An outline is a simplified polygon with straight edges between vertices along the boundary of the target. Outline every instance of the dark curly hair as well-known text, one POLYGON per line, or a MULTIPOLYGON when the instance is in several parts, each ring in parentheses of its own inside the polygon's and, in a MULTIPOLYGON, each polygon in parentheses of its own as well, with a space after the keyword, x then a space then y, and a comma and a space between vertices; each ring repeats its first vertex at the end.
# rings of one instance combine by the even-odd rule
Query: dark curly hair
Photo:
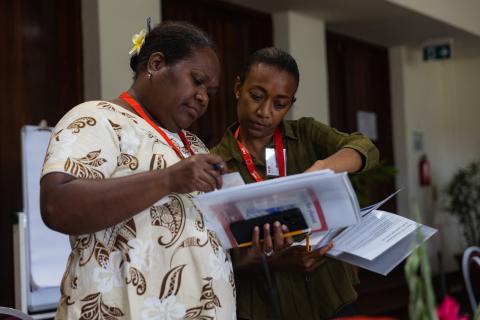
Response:
POLYGON ((146 36, 145 41, 139 53, 132 56, 130 60, 130 67, 135 74, 135 79, 139 72, 144 69, 151 55, 156 52, 162 52, 164 56, 167 65, 172 65, 180 61, 190 58, 193 53, 193 49, 211 48, 216 53, 216 46, 212 39, 202 30, 195 26, 187 22, 183 22, 165 21, 155 26, 146 36))

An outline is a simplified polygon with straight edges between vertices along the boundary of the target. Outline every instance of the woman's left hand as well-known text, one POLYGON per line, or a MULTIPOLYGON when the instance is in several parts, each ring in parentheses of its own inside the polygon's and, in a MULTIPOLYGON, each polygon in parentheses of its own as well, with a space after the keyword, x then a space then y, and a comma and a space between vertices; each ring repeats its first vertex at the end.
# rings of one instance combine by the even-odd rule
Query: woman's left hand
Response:
POLYGON ((288 247, 293 243, 293 239, 290 237, 285 237, 284 234, 289 232, 287 226, 282 225, 277 221, 273 224, 273 238, 271 235, 270 229, 272 226, 266 224, 262 227, 264 228, 263 233, 264 237, 263 242, 260 241, 259 236, 259 231, 253 233, 252 241, 254 250, 262 253, 268 256, 272 255, 274 252, 278 252, 283 250, 288 247))
POLYGON ((260 229, 257 225, 253 230, 252 235, 252 245, 245 248, 233 248, 231 251, 232 258, 235 270, 241 273, 257 273, 261 271, 261 262, 262 256, 267 256, 267 258, 280 252, 291 246, 294 240, 290 237, 285 237, 284 234, 288 232, 288 228, 284 225, 282 226, 278 221, 273 224, 273 237, 271 235, 270 229, 272 226, 266 223, 263 227, 264 240, 260 240, 260 229))
POLYGON ((330 242, 325 246, 311 252, 307 251, 305 246, 300 246, 298 245, 292 246, 269 257, 269 265, 273 271, 288 272, 312 272, 325 262, 326 258, 326 253, 333 247, 333 243, 330 242))

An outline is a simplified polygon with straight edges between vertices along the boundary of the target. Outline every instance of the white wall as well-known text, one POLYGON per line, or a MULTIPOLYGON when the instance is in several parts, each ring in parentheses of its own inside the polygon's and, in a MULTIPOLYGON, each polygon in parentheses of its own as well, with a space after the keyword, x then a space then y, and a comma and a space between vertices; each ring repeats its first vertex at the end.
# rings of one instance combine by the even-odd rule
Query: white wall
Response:
POLYGON ((300 72, 300 85, 297 94, 297 102, 288 115, 289 119, 297 119, 301 117, 308 116, 313 117, 324 123, 329 123, 329 115, 326 56, 325 29, 325 25, 323 21, 315 18, 305 16, 295 12, 290 11, 273 14, 274 45, 288 52, 296 59, 300 72))
POLYGON ((397 210, 399 214, 408 217, 410 216, 410 206, 409 199, 410 189, 407 187, 409 179, 407 174, 408 168, 407 156, 408 142, 406 130, 406 114, 404 98, 405 97, 404 70, 403 62, 404 48, 400 47, 391 49, 389 51, 390 75, 391 99, 391 108, 392 124, 395 165, 398 170, 396 178, 396 189, 403 189, 397 196, 397 210))
POLYGON ((85 100, 98 99, 111 99, 130 87, 133 74, 129 67, 129 52, 132 46, 131 38, 133 34, 138 33, 141 29, 146 28, 146 17, 151 17, 153 26, 159 22, 161 16, 159 0, 83 0, 82 5, 83 30, 84 36, 84 54, 86 62, 84 68, 85 100))
POLYGON ((389 2, 396 4, 432 17, 448 23, 477 35, 480 35, 480 19, 478 19, 478 14, 480 11, 480 1, 476 0, 463 0, 459 1, 445 0, 386 0, 389 2))
POLYGON ((100 57, 99 30, 98 5, 97 0, 84 0, 81 5, 82 7, 82 25, 83 47, 83 62, 84 84, 84 100, 96 100, 101 97, 100 70, 100 57))
POLYGON ((478 74, 480 74, 480 57, 473 59, 455 59, 444 61, 422 62, 421 51, 416 48, 391 48, 390 55, 392 86, 392 100, 396 162, 401 170, 399 179, 407 188, 401 201, 401 213, 409 216, 417 204, 423 215, 423 222, 440 229, 440 236, 431 244, 436 248, 441 248, 446 258, 447 269, 459 268, 451 257, 453 253, 462 252, 465 246, 461 241, 462 236, 455 219, 444 212, 445 200, 444 189, 454 173, 461 167, 472 161, 480 159, 480 135, 478 131, 480 116, 480 90, 478 90, 478 74), (432 170, 432 187, 420 187, 418 181, 418 158, 424 153, 428 155, 432 170), (414 150, 414 132, 423 134, 424 152, 414 150))

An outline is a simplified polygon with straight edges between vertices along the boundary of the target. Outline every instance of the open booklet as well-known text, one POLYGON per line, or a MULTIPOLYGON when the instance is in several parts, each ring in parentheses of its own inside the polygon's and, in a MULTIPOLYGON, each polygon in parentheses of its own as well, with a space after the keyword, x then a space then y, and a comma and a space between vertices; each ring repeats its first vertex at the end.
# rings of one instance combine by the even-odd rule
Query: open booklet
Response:
MULTIPOLYGON (((426 241, 438 231, 396 214, 377 209, 397 193, 399 190, 382 201, 361 210, 361 220, 358 224, 344 228, 332 229, 328 231, 314 233, 310 239, 314 250, 326 245, 331 240, 335 245, 327 254, 328 256, 383 275, 387 275, 392 270, 416 248, 419 240, 418 234, 420 231, 422 241, 426 241)), ((305 240, 297 244, 305 245, 305 240)))
MULTIPOLYGON (((377 210, 386 202, 396 195, 399 190, 377 203, 360 210, 355 194, 346 173, 333 173, 330 169, 316 172, 306 173, 245 185, 238 173, 224 175, 224 189, 205 194, 194 198, 194 202, 202 210, 207 227, 216 232, 224 247, 228 249, 239 245, 234 236, 230 226, 236 222, 274 214, 282 210, 299 209, 304 217, 311 235, 310 244, 314 250, 326 245, 330 241, 334 241, 334 247, 326 254, 331 257, 383 275, 386 275, 411 253, 418 244, 418 232, 422 234, 423 241, 427 240, 438 231, 396 214, 377 210)), ((305 246, 305 240, 296 244, 305 246)))
POLYGON ((231 180, 239 181, 238 173, 229 175, 224 177, 225 183, 229 188, 215 191, 198 196, 193 199, 198 208, 202 211, 207 227, 215 231, 225 249, 240 246, 232 230, 231 226, 240 221, 249 220, 285 212, 301 212, 304 221, 305 227, 311 231, 321 231, 353 225, 358 223, 361 217, 358 202, 348 177, 346 173, 335 173, 330 170, 323 170, 318 172, 305 173, 274 179, 252 184, 239 185, 231 180))

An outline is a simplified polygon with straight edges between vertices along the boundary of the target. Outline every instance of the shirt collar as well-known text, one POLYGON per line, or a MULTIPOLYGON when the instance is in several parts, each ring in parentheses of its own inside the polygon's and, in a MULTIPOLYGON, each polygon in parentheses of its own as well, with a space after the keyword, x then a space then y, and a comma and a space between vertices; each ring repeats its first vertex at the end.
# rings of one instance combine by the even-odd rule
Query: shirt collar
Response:
POLYGON ((280 125, 280 127, 282 131, 283 136, 286 137, 296 140, 298 140, 298 138, 290 123, 290 121, 285 121, 284 119, 280 125))
MULTIPOLYGON (((242 163, 243 158, 234 135, 235 131, 238 127, 238 122, 236 122, 227 128, 225 135, 218 146, 218 150, 221 154, 222 158, 227 162, 234 159, 242 163)), ((290 123, 288 121, 284 121, 280 124, 280 128, 284 137, 296 140, 298 140, 298 138, 290 123)))
POLYGON ((235 131, 238 126, 238 122, 235 123, 228 127, 226 131, 224 136, 217 147, 215 147, 215 151, 222 157, 225 162, 227 162, 233 159, 240 160, 242 159, 241 153, 238 147, 234 134, 235 131))

